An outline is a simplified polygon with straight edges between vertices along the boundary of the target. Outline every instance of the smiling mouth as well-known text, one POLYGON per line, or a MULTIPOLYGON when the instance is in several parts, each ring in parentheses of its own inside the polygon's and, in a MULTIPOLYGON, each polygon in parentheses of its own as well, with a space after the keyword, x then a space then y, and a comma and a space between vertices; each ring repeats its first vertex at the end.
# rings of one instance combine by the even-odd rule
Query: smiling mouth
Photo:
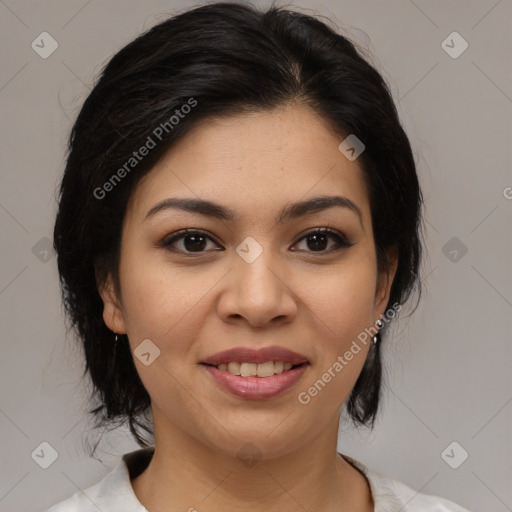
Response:
POLYGON ((296 368, 304 366, 308 364, 307 362, 296 364, 292 364, 291 362, 275 361, 267 361, 269 362, 260 363, 232 362, 215 365, 204 363, 207 366, 213 367, 219 370, 236 376, 247 377, 258 377, 263 378, 281 374, 287 372, 296 368))

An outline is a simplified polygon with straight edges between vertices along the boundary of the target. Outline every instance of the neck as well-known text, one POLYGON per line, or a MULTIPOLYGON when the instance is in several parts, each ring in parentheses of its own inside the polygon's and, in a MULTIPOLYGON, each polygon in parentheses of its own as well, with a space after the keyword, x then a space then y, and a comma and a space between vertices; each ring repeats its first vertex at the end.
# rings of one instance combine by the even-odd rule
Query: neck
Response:
POLYGON ((373 502, 366 478, 341 457, 336 452, 338 424, 337 417, 322 434, 307 444, 276 457, 268 458, 260 456, 259 449, 246 447, 234 454, 220 451, 192 437, 184 431, 167 425, 165 429, 156 427, 159 422, 155 421, 155 451, 152 459, 146 470, 132 481, 134 492, 141 503, 151 512, 191 511, 195 509, 206 512, 224 511, 228 502, 230 510, 249 511, 281 512, 285 510, 315 510, 343 512, 373 512, 373 502), (251 459, 251 450, 256 456, 251 459))

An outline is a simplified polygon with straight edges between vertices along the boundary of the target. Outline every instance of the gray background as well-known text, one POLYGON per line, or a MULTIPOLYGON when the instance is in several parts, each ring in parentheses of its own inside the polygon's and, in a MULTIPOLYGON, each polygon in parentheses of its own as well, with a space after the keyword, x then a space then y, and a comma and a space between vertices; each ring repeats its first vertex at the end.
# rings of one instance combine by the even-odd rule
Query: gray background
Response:
MULTIPOLYGON (((387 384, 379 423, 373 432, 355 431, 345 424, 340 432, 339 450, 358 459, 380 473, 403 481, 419 491, 445 496, 474 511, 512 511, 512 391, 510 372, 511 351, 512 261, 511 224, 512 200, 511 144, 512 82, 511 76, 512 0, 450 1, 300 1, 291 4, 322 13, 373 54, 373 62, 389 82, 414 150, 426 202, 428 256, 422 269, 426 293, 415 315, 398 323, 394 338, 385 348, 387 384), (470 44, 458 58, 451 58, 440 44, 455 30, 470 44), (459 444, 449 453, 452 463, 459 461, 464 448, 470 456, 455 470, 440 455, 453 440, 459 444)), ((55 210, 55 189, 64 164, 66 138, 77 111, 106 60, 130 40, 176 10, 198 4, 186 1, 0 1, 0 95, 2 164, 0 181, 0 305, 2 332, 0 368, 0 509, 15 511, 40 510, 101 479, 118 460, 120 454, 138 448, 123 428, 103 437, 96 461, 83 452, 90 424, 85 414, 85 391, 80 382, 82 363, 79 351, 65 332, 54 256, 48 250, 55 210), (60 45, 52 55, 43 60, 30 46, 46 30, 60 45), (30 456, 45 441, 58 452, 58 459, 45 471, 30 456)), ((460 41, 448 42, 454 52, 461 48, 460 41)))

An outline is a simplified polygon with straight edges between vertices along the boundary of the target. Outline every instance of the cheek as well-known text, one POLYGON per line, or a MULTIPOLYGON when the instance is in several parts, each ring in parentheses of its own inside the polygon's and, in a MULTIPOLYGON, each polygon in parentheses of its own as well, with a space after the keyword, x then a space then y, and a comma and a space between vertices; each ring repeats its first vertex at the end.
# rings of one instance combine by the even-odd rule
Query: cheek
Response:
POLYGON ((172 272, 164 265, 145 264, 134 255, 126 258, 119 270, 124 274, 123 301, 123 310, 129 341, 137 371, 153 402, 158 405, 163 403, 169 411, 182 411, 186 402, 191 400, 186 375, 187 367, 184 363, 191 358, 190 347, 193 340, 197 338, 202 325, 196 319, 204 313, 201 299, 214 282, 209 279, 199 280, 197 276, 186 280, 181 272, 172 272), (144 340, 150 340, 157 348, 148 345, 152 361, 148 366, 137 356, 138 348, 144 340), (154 359, 152 354, 158 354, 154 359))
POLYGON ((187 278, 182 272, 174 270, 169 266, 157 264, 153 261, 145 262, 143 257, 137 258, 135 253, 131 256, 126 258, 121 267, 122 279, 124 275, 123 300, 123 310, 128 332, 135 339, 153 338, 158 345, 166 343, 166 339, 173 337, 173 331, 182 330, 186 325, 205 292, 213 283, 209 285, 210 279, 206 278, 201 280, 199 276, 189 273, 187 278))
POLYGON ((371 271, 371 265, 347 265, 346 269, 333 273, 330 277, 317 282, 318 286, 309 288, 311 320, 316 327, 316 364, 310 378, 306 380, 299 391, 298 400, 300 404, 307 408, 308 413, 320 423, 328 421, 334 412, 341 408, 348 397, 361 371, 371 347, 371 337, 363 331, 373 325, 373 305, 376 273, 371 271))
POLYGON ((333 343, 340 349, 347 341, 351 340, 365 328, 373 324, 373 317, 376 281, 376 272, 373 268, 373 263, 371 259, 366 261, 362 260, 356 260, 350 265, 341 265, 330 273, 324 276, 313 285, 309 285, 307 289, 303 289, 305 297, 309 297, 309 305, 312 311, 325 326, 326 331, 331 337, 335 336, 333 343))

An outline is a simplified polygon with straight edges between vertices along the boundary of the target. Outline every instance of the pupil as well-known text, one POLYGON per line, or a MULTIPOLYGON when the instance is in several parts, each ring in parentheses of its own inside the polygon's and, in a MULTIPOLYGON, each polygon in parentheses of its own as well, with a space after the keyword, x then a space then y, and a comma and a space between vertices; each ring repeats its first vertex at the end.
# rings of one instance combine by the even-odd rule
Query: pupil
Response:
POLYGON ((184 240, 185 248, 195 250, 200 249, 198 250, 204 249, 205 241, 205 237, 202 235, 187 235, 184 240), (192 240, 192 243, 187 243, 187 241, 189 241, 192 240))
MULTIPOLYGON (((198 250, 204 249, 205 245, 205 237, 202 235, 187 235, 184 240, 185 245, 187 249, 198 250)), ((327 236, 324 234, 312 234, 308 236, 308 245, 310 249, 319 250, 324 250, 327 245, 327 236)))
POLYGON ((314 240, 314 244, 316 249, 321 249, 319 250, 325 249, 326 245, 327 238, 325 234, 313 234, 308 237, 308 242, 312 240, 314 240), (320 246, 318 245, 319 239, 320 237, 322 240, 322 242, 320 242, 320 246))

